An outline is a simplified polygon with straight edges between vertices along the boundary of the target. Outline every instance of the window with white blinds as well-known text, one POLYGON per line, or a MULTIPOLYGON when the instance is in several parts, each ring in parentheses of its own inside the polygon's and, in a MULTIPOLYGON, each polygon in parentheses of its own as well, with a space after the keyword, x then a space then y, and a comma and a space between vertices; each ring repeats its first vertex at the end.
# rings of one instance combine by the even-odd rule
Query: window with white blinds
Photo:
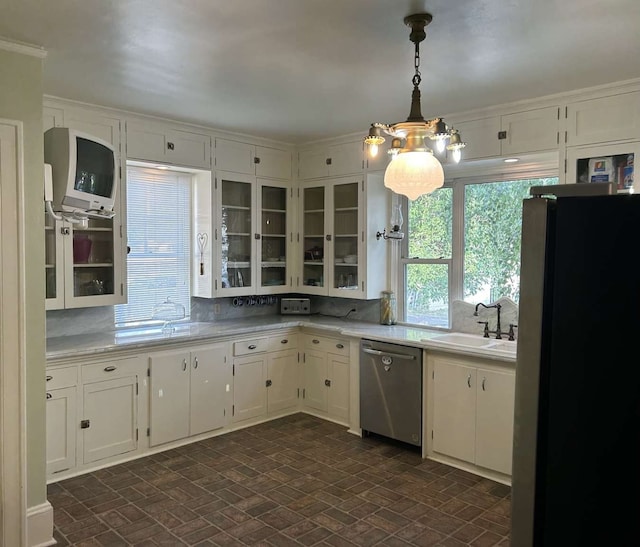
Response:
POLYGON ((130 250, 127 257, 128 304, 115 306, 115 326, 130 326, 151 321, 154 307, 170 298, 172 302, 183 305, 188 318, 190 310, 191 203, 192 183, 190 174, 150 168, 128 166, 127 171, 127 237, 130 250))

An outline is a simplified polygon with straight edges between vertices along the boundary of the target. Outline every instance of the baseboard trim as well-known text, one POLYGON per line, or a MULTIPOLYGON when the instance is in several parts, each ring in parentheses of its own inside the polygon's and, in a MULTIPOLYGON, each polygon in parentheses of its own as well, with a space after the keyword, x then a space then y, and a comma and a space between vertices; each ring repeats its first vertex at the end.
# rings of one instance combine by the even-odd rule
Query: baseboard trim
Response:
POLYGON ((53 506, 47 501, 39 505, 27 508, 27 543, 28 547, 44 547, 54 545, 57 543, 53 537, 53 506))

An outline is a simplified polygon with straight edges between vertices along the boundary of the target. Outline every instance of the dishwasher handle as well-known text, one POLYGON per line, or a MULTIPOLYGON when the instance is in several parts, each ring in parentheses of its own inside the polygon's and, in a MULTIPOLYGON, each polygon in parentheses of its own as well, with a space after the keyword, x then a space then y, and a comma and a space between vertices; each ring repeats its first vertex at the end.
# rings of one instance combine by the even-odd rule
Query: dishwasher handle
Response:
POLYGON ((403 360, 416 360, 416 357, 413 355, 385 352, 368 348, 362 348, 362 351, 365 353, 378 356, 386 355, 393 358, 403 360))

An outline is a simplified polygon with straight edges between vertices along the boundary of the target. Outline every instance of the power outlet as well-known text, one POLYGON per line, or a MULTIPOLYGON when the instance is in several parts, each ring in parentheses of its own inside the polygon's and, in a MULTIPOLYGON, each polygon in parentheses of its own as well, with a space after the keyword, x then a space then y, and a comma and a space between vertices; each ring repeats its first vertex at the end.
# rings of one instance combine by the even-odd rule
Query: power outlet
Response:
POLYGON ((281 315, 310 315, 310 299, 306 298, 281 298, 281 315))

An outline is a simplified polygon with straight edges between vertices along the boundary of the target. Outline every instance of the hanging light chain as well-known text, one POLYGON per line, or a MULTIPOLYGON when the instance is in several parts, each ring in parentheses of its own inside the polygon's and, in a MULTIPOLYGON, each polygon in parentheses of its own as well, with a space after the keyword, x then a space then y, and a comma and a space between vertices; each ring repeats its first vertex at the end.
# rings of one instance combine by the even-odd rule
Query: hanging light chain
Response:
POLYGON ((412 79, 412 82, 415 87, 419 86, 421 82, 421 74, 419 69, 420 65, 419 43, 417 40, 415 43, 415 48, 414 63, 415 73, 412 79))

